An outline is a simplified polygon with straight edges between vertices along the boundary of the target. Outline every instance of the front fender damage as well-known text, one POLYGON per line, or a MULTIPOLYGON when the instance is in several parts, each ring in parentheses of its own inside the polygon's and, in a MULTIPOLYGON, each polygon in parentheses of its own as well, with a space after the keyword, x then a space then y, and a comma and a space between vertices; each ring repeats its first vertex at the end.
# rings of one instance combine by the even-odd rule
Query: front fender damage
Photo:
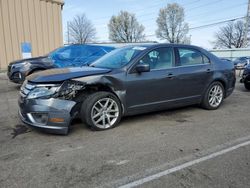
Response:
POLYGON ((121 103, 123 109, 123 113, 124 113, 125 105, 124 107, 125 101, 126 90, 124 88, 123 82, 116 78, 109 76, 97 75, 93 75, 95 76, 91 76, 79 78, 73 79, 76 81, 83 82, 85 85, 82 94, 100 91, 106 91, 111 92, 117 96, 121 103))

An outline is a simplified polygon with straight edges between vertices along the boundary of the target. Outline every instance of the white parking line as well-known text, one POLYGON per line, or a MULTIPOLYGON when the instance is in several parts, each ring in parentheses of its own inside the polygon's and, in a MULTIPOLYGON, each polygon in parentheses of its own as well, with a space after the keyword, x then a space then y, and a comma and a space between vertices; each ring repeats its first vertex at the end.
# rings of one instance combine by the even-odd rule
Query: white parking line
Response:
POLYGON ((121 186, 119 187, 122 188, 130 188, 138 186, 151 181, 175 172, 191 166, 214 158, 232 151, 245 146, 250 145, 250 141, 247 141, 236 145, 222 150, 202 157, 188 162, 182 164, 169 169, 163 171, 146 177, 121 186))

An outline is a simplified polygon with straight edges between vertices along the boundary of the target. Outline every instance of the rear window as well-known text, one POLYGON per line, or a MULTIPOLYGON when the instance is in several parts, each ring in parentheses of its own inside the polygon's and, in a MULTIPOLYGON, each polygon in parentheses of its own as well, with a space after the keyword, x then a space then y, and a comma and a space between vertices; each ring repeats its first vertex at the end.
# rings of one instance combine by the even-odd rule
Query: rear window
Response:
POLYGON ((179 66, 185 66, 194 65, 205 64, 210 62, 209 58, 207 57, 199 51, 194 49, 182 48, 178 48, 180 58, 180 62, 179 66))

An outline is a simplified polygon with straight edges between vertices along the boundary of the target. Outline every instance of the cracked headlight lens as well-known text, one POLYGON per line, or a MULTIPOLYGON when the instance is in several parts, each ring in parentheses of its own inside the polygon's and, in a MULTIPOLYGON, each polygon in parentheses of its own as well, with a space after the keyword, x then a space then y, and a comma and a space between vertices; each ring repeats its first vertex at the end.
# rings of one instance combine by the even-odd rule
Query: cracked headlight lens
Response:
POLYGON ((55 94, 59 87, 55 87, 51 86, 53 87, 49 86, 50 87, 46 86, 41 86, 43 87, 37 87, 35 88, 28 94, 27 99, 33 99, 38 98, 49 97, 55 94))
POLYGON ((70 94, 71 95, 75 95, 77 92, 78 91, 84 88, 84 84, 81 82, 69 80, 66 81, 62 84, 58 90, 58 91, 55 96, 56 97, 61 97, 68 98, 70 94))
POLYGON ((30 91, 27 97, 27 99, 46 98, 55 98, 60 97, 58 98, 68 99, 74 97, 76 93, 80 90, 84 88, 84 84, 81 82, 69 80, 66 81, 59 85, 40 85, 35 86, 35 88, 30 91))

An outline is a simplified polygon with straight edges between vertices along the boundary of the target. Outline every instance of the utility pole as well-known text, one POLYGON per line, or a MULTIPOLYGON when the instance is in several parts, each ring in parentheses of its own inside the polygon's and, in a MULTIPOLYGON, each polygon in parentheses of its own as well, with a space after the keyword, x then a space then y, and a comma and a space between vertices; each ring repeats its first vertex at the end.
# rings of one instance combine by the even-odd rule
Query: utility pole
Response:
MULTIPOLYGON (((69 28, 69 21, 67 21, 67 42, 69 46, 70 41, 70 37, 69 28)), ((250 0, 249 0, 249 1, 250 1, 250 0)))
POLYGON ((244 39, 246 46, 247 48, 249 44, 249 40, 248 42, 250 35, 249 37, 250 27, 250 0, 248 0, 248 5, 246 18, 245 29, 245 34, 244 39))

